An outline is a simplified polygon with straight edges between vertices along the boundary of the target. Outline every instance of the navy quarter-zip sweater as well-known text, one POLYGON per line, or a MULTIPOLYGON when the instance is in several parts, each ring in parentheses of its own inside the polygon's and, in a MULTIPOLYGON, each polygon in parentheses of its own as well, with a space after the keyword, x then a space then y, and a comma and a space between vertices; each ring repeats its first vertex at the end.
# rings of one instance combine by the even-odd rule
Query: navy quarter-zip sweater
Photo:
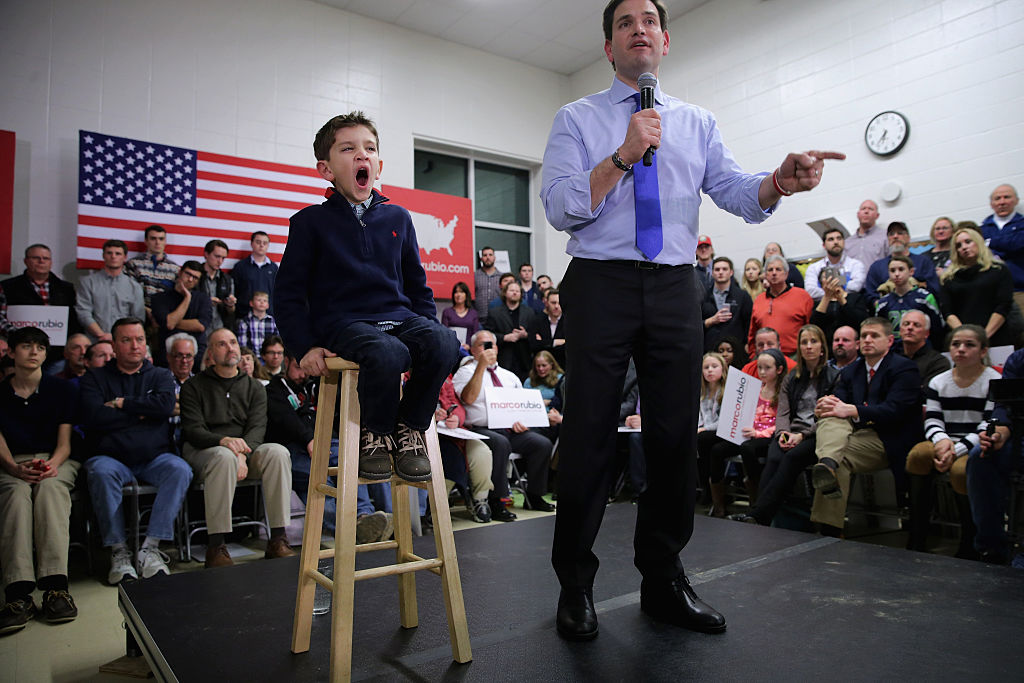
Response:
POLYGON ((412 219, 404 208, 386 203, 388 199, 374 189, 370 205, 359 220, 346 197, 333 191, 324 203, 305 208, 291 217, 289 235, 278 273, 274 295, 275 318, 287 349, 300 360, 312 346, 326 347, 341 330, 355 322, 403 321, 416 316, 436 318, 433 291, 427 286, 412 219))
POLYGON ((173 376, 169 370, 156 367, 148 361, 144 361, 139 371, 132 374, 125 374, 118 369, 116 361, 111 361, 102 367, 88 370, 80 381, 80 400, 87 436, 93 455, 108 455, 130 466, 148 462, 163 453, 174 452, 168 421, 173 412, 175 403, 175 386, 173 376), (119 397, 124 397, 123 409, 108 407, 104 403, 119 397))

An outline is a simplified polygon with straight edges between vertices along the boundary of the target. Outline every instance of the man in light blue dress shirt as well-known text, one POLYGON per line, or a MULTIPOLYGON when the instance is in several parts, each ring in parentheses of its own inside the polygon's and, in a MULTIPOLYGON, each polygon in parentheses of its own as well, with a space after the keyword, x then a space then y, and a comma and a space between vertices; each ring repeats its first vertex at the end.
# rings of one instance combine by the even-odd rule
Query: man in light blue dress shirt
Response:
POLYGON ((613 460, 619 398, 630 356, 635 358, 644 413, 643 434, 649 484, 639 498, 634 562, 642 574, 641 609, 657 620, 704 632, 724 632, 725 619, 696 596, 686 579, 679 555, 692 533, 697 468, 695 443, 702 332, 699 310, 702 291, 693 271, 702 190, 720 207, 754 224, 767 219, 782 196, 816 187, 826 158, 845 158, 840 153, 814 152, 789 154, 774 173, 743 173, 724 144, 712 114, 654 89, 654 108, 638 110, 637 79, 647 71, 657 76, 661 59, 669 52, 666 11, 652 0, 611 0, 604 12, 605 52, 616 73, 610 88, 566 105, 556 114, 544 158, 541 196, 549 223, 570 235, 567 251, 572 257, 561 290, 565 307, 568 356, 566 411, 560 450, 558 505, 552 561, 562 587, 556 621, 560 635, 571 640, 589 640, 598 634, 592 587, 599 561, 591 549, 603 515, 613 460), (650 204, 635 212, 634 179, 642 172, 650 183, 650 170, 641 161, 648 148, 654 148, 655 228, 661 231, 650 247, 650 204))

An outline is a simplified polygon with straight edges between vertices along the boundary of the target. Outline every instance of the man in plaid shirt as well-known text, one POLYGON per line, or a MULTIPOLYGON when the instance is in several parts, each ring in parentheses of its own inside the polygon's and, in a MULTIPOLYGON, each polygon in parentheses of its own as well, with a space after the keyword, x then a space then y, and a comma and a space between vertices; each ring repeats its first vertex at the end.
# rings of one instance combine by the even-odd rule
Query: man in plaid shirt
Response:
POLYGON ((145 231, 146 253, 134 257, 125 264, 125 272, 136 280, 143 286, 146 311, 151 310, 151 300, 154 295, 173 288, 180 266, 170 259, 165 253, 166 241, 166 231, 161 225, 149 225, 145 231))
MULTIPOLYGON (((7 320, 8 306, 22 305, 68 307, 67 328, 67 337, 82 331, 78 318, 74 311, 76 303, 76 292, 72 284, 59 278, 52 271, 52 256, 50 248, 42 244, 34 244, 26 248, 24 260, 25 268, 24 273, 0 282, 0 332, 10 335, 16 328, 7 320)), ((48 348, 44 372, 48 374, 56 374, 62 371, 64 367, 63 353, 64 346, 52 346, 48 348)))

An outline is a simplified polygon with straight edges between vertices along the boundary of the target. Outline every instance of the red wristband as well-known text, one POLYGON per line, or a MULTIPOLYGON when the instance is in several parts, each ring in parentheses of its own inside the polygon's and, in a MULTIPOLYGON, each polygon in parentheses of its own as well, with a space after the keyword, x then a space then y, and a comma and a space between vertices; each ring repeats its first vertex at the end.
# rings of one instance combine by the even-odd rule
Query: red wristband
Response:
POLYGON ((794 193, 784 190, 779 183, 777 178, 778 168, 772 173, 772 180, 774 188, 780 195, 785 196, 790 196, 794 193))

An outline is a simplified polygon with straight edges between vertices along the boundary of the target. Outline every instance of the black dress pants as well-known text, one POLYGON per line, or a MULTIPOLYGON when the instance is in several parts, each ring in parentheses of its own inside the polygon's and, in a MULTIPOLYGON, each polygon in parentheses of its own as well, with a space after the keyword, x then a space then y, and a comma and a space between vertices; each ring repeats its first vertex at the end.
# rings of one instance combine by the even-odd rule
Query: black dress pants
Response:
POLYGON ((600 563, 592 548, 602 520, 614 468, 618 410, 628 362, 632 355, 637 368, 643 414, 642 429, 648 487, 639 497, 634 542, 634 563, 646 579, 671 580, 683 570, 679 555, 692 533, 697 473, 696 436, 700 367, 703 339, 699 312, 702 289, 689 265, 652 269, 638 267, 634 262, 572 259, 560 290, 565 311, 567 374, 564 419, 561 431, 557 513, 551 561, 563 587, 591 587, 600 563))
POLYGON ((815 450, 816 440, 814 435, 806 437, 796 446, 786 451, 779 447, 777 434, 768 448, 765 465, 761 475, 757 503, 747 512, 763 525, 769 525, 776 514, 788 497, 795 483, 803 471, 817 462, 815 450))

